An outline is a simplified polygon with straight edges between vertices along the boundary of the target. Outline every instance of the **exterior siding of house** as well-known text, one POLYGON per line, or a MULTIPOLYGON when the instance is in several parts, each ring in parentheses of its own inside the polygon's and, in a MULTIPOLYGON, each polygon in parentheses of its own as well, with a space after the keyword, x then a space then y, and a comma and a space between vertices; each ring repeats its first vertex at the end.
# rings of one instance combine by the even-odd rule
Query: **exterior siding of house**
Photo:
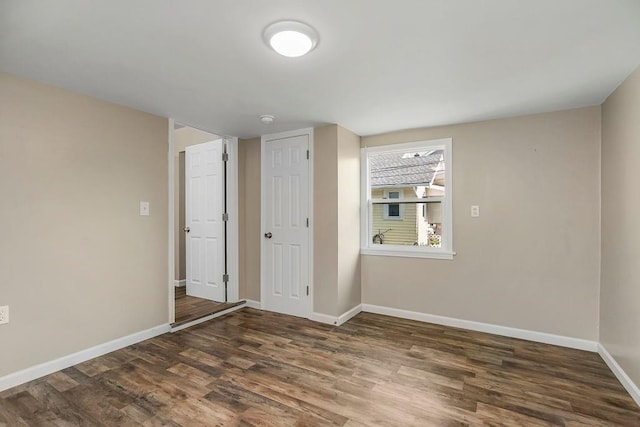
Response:
MULTIPOLYGON (((403 206, 404 211, 402 220, 396 220, 384 219, 384 205, 377 204, 373 206, 373 232, 370 238, 380 231, 390 230, 384 234, 384 244, 407 245, 411 245, 418 240, 418 236, 417 223, 416 219, 417 213, 417 205, 411 204, 407 204, 403 206)), ((403 192, 403 198, 415 198, 415 191, 409 187, 407 188, 396 189, 403 192)), ((372 189, 372 198, 384 198, 384 189, 372 189)))
MULTIPOLYGON (((433 227, 435 234, 441 235, 443 233, 442 226, 442 204, 430 203, 432 204, 427 204, 427 218, 429 223, 436 226, 433 227)), ((441 189, 437 189, 427 188, 426 192, 427 196, 444 196, 444 191, 441 189)))

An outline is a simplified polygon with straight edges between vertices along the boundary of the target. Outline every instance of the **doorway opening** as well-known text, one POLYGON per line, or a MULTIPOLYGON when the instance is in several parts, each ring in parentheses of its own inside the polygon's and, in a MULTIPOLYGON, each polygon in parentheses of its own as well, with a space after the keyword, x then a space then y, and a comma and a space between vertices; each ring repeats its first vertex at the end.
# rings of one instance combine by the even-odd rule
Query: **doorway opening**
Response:
POLYGON ((169 310, 172 327, 194 323, 242 304, 238 296, 237 170, 237 138, 220 135, 175 123, 170 123, 170 198, 173 202, 170 211, 170 271, 171 276, 169 310))

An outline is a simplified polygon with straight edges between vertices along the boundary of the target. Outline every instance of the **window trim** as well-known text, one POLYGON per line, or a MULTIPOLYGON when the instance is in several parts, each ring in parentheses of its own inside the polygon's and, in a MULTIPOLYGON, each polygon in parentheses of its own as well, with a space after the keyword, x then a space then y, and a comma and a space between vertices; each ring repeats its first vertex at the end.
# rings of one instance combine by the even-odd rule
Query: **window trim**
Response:
POLYGON ((453 203, 452 138, 443 138, 405 143, 384 145, 372 147, 365 147, 361 149, 361 247, 360 254, 365 255, 442 259, 452 260, 455 253, 453 249, 453 220, 452 207, 453 203), (442 148, 444 153, 446 195, 442 197, 442 219, 443 223, 442 248, 421 247, 398 245, 372 245, 369 237, 372 232, 372 210, 373 204, 370 196, 371 192, 369 155, 383 152, 387 153, 412 151, 418 148, 427 148, 427 150, 442 148))

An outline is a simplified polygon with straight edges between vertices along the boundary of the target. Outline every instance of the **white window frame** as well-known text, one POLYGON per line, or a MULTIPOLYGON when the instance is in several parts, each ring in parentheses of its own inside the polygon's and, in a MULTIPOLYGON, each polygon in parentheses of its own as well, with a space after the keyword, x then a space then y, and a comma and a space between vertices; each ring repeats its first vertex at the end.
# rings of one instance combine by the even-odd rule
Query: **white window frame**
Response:
POLYGON ((361 148, 361 255, 368 255, 444 259, 452 260, 454 255, 453 246, 453 224, 452 205, 453 197, 452 138, 439 139, 361 148), (372 231, 373 205, 388 203, 388 199, 374 199, 370 197, 371 192, 370 177, 370 165, 369 158, 372 153, 403 153, 409 151, 430 151, 438 149, 444 150, 445 175, 445 195, 412 200, 406 198, 402 201, 440 201, 442 205, 442 217, 443 233, 441 239, 441 247, 393 245, 387 244, 381 245, 371 242, 372 231))
MULTIPOLYGON (((398 202, 399 203, 391 203, 399 205, 399 216, 389 216, 389 204, 383 204, 383 219, 386 220, 396 221, 400 221, 404 220, 404 205, 398 202)), ((402 189, 394 190, 388 190, 387 188, 384 192, 384 198, 390 200, 396 200, 400 201, 404 198, 402 189), (392 199, 388 194, 392 192, 397 192, 399 197, 396 199, 392 199)))

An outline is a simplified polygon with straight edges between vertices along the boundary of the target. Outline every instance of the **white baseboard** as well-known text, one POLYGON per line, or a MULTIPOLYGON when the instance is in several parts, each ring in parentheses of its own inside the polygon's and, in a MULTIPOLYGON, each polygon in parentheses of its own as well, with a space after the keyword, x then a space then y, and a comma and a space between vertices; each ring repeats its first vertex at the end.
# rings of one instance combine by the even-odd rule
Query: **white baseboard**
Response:
MULTIPOLYGON (((334 325, 338 323, 338 318, 334 316, 313 312, 309 318, 311 320, 322 323, 334 325)), ((254 308, 254 309, 263 310, 262 306, 260 301, 245 299, 246 303, 243 307, 254 308)))
POLYGON ((337 324, 337 318, 336 316, 326 315, 327 314, 313 312, 309 319, 317 322, 334 325, 337 324))
MULTIPOLYGON (((362 305, 360 304, 346 312, 338 317, 315 312, 311 314, 310 320, 316 321, 322 323, 340 326, 353 317, 362 311, 362 305)), ((242 307, 247 307, 262 310, 261 302, 253 300, 246 299, 246 304, 242 307)))
POLYGON ((640 406, 640 389, 626 373, 613 357, 600 342, 598 345, 598 353, 627 391, 638 405, 640 406))
POLYGON ((173 333, 181 330, 216 318, 230 313, 243 308, 246 307, 246 304, 241 304, 219 312, 203 317, 197 319, 192 321, 175 326, 170 327, 170 332, 173 333))
POLYGON ((174 280, 174 286, 179 287, 187 286, 186 285, 186 279, 184 280, 174 280))
POLYGON ((165 333, 169 331, 169 324, 163 324, 155 327, 116 339, 51 361, 45 362, 5 376, 0 377, 0 391, 8 389, 64 369, 108 353, 165 333))
POLYGON ((261 303, 262 302, 253 300, 247 299, 245 299, 246 302, 245 307, 257 309, 261 309, 261 303))
POLYGON ((310 320, 316 321, 322 323, 335 325, 340 326, 356 315, 362 311, 362 304, 358 304, 358 305, 339 316, 333 316, 314 312, 310 318, 310 320))
POLYGON ((340 326, 342 325, 362 311, 362 304, 358 304, 358 305, 349 310, 338 317, 337 321, 337 325, 340 326))
POLYGON ((362 304, 362 311, 430 323, 454 327, 493 334, 571 348, 594 352, 598 352, 598 343, 594 341, 545 333, 491 324, 417 312, 387 307, 368 304, 362 304))

